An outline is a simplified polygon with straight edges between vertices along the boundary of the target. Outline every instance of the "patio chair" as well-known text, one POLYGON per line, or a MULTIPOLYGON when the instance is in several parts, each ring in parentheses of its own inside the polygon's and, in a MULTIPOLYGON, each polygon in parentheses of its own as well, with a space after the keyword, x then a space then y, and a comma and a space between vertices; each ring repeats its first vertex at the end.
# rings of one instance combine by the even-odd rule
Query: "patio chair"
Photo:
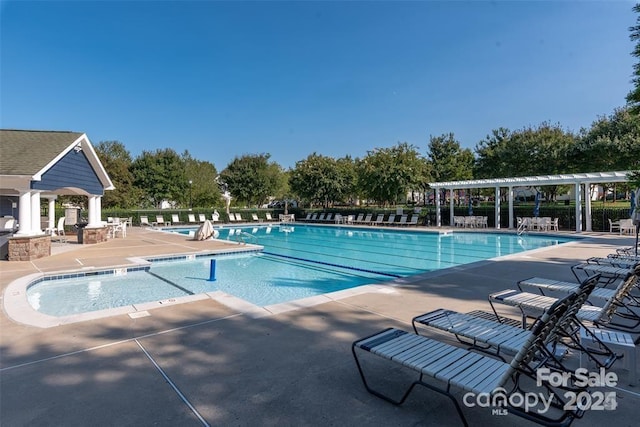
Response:
POLYGON ((58 237, 58 241, 61 243, 65 243, 67 241, 66 237, 65 228, 64 228, 66 217, 60 217, 58 220, 56 230, 55 228, 55 233, 58 237))
POLYGON ((363 213, 359 213, 356 217, 353 222, 356 224, 361 223, 364 217, 364 215, 363 213))
POLYGON ((559 218, 555 218, 549 222, 549 231, 559 231, 559 218))
MULTIPOLYGON (((317 213, 313 213, 309 221, 310 222, 315 222, 317 219, 318 214, 317 213)), ((267 218, 270 222, 272 220, 268 218, 271 216, 270 215, 269 213, 267 218)))
POLYGON ((306 222, 310 221, 312 213, 307 213, 305 217, 306 218, 302 218, 301 221, 305 221, 306 222))
POLYGON ((172 214, 172 218, 171 220, 173 224, 179 224, 183 221, 181 221, 178 214, 172 214))
POLYGON ((419 214, 412 214, 412 215, 409 221, 406 225, 409 226, 418 226, 419 214))
POLYGON ((243 219, 241 214, 240 213, 236 213, 235 216, 236 221, 239 222, 244 222, 244 219, 243 219))
POLYGON ((256 213, 252 213, 251 216, 252 216, 252 220, 255 222, 259 222, 261 221, 257 215, 256 213))
POLYGON ((636 227, 633 223, 633 219, 621 219, 620 221, 619 230, 620 234, 634 234, 636 229, 636 227))
POLYGON ((555 326, 551 315, 560 316, 567 310, 568 306, 564 300, 558 300, 557 306, 542 315, 533 325, 529 335, 513 358, 510 363, 426 337, 410 333, 399 329, 389 328, 352 343, 352 353, 365 388, 370 393, 395 405, 401 405, 411 393, 415 386, 419 385, 448 397, 451 401, 464 425, 468 425, 466 418, 454 394, 454 390, 470 392, 476 395, 492 396, 499 392, 504 392, 502 401, 509 414, 514 414, 529 420, 548 425, 568 425, 575 419, 583 416, 584 410, 567 408, 561 393, 554 393, 553 387, 542 379, 534 391, 555 396, 554 414, 541 413, 533 408, 526 409, 519 406, 512 406, 515 400, 508 399, 510 393, 524 393, 523 386, 529 381, 520 381, 521 376, 536 380, 535 366, 529 364, 541 352, 545 351, 546 343, 555 326), (372 386, 363 369, 365 355, 394 364, 394 369, 388 371, 396 375, 396 366, 414 371, 418 376, 408 387, 399 399, 372 386))
POLYGON ((214 223, 220 221, 220 216, 218 212, 216 211, 215 210, 213 214, 212 212, 212 216, 211 216, 213 224, 214 223))
POLYGON ((325 218, 326 213, 325 215, 324 211, 322 214, 321 212, 316 220, 318 222, 323 222, 325 218))
POLYGON ((195 214, 188 214, 188 223, 191 224, 196 224, 198 223, 195 218, 195 214))
POLYGON ((236 218, 235 213, 232 212, 228 214, 229 218, 229 221, 232 222, 236 222, 236 218))
POLYGON ((373 214, 366 214, 365 218, 360 220, 356 220, 356 224, 366 225, 371 224, 373 214))
POLYGON ((323 221, 324 222, 333 222, 333 219, 334 213, 330 213, 332 212, 328 213, 323 221))
POLYGON ((205 214, 200 213, 199 215, 198 213, 198 220, 200 223, 204 223, 206 221, 206 217, 205 214))
POLYGON ((140 224, 138 224, 142 227, 143 226, 152 226, 148 219, 148 216, 140 216, 140 224))
POLYGON ((610 229, 610 233, 612 233, 616 231, 620 232, 620 221, 611 221, 611 219, 608 219, 610 229))

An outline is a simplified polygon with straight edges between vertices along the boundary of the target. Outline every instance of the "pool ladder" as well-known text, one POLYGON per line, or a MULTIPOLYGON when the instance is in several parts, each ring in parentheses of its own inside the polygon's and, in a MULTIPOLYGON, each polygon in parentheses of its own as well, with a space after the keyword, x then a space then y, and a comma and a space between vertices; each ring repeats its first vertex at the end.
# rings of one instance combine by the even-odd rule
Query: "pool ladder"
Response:
POLYGON ((246 232, 242 232, 238 234, 237 233, 235 239, 238 243, 247 244, 248 239, 249 243, 258 244, 258 240, 257 236, 254 235, 246 232))

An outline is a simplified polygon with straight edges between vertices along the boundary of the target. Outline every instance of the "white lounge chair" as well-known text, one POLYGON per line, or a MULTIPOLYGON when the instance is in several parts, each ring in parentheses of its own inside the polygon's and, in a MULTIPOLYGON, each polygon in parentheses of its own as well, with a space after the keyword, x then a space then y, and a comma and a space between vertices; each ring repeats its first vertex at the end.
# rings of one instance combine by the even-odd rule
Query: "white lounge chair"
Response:
POLYGON ((179 224, 183 221, 181 221, 178 214, 172 214, 172 218, 171 220, 173 224, 179 224))
POLYGON ((232 212, 228 214, 229 218, 229 221, 232 222, 236 222, 236 218, 235 213, 232 212))
POLYGON ((252 216, 252 220, 255 222, 259 222, 261 221, 257 214, 256 213, 252 213, 251 216, 252 216))
POLYGON ((60 217, 58 220, 56 230, 55 228, 55 233, 58 237, 59 242, 64 243, 67 241, 66 237, 65 228, 64 228, 66 217, 60 217))
POLYGON ((634 234, 635 232, 636 227, 633 223, 633 219, 621 219, 620 222, 620 234, 634 234))
POLYGON ((390 226, 395 224, 395 220, 396 214, 390 214, 385 224, 390 226))
POLYGON ((195 218, 195 214, 188 214, 188 220, 189 224, 196 224, 198 223, 195 218))
POLYGON ((380 225, 383 223, 384 219, 384 214, 378 214, 376 219, 373 221, 369 223, 372 225, 380 225))
POLYGON ((206 221, 206 217, 205 214, 200 213, 199 215, 198 213, 198 218, 200 223, 204 223, 206 221))
POLYGON ((409 222, 406 224, 409 226, 418 226, 419 214, 412 214, 412 215, 409 222))
POLYGON ((266 212, 265 215, 267 221, 275 221, 275 220, 272 216, 270 212, 266 212))
POLYGON ((163 215, 156 215, 156 221, 152 224, 155 226, 161 226, 170 225, 170 223, 164 221, 163 215))
POLYGON ((149 216, 140 216, 140 226, 151 226, 153 225, 149 222, 148 217, 149 216))

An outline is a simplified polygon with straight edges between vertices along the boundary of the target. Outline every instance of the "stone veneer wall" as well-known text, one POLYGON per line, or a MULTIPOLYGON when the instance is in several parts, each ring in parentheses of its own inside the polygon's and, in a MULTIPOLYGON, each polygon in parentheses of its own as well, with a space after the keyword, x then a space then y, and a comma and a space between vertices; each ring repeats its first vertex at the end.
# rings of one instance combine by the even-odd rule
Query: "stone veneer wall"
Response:
POLYGON ((41 235, 37 236, 13 237, 9 238, 8 247, 8 257, 9 261, 27 261, 46 257, 51 255, 51 238, 47 235, 41 235))
POLYGON ((82 231, 83 233, 82 240, 82 244, 94 244, 103 242, 107 241, 108 229, 105 227, 93 228, 89 228, 85 227, 82 231))

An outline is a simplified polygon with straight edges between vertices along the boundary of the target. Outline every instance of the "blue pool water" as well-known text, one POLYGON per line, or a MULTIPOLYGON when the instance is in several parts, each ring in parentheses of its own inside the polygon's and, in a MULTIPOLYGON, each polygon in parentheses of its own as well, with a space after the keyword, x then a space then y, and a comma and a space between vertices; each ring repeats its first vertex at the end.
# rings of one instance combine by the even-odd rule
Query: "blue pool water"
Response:
MULTIPOLYGON (((520 236, 495 233, 455 233, 447 235, 403 230, 384 230, 341 227, 323 227, 299 225, 224 228, 220 230, 220 239, 264 245, 264 251, 240 254, 196 257, 180 261, 154 261, 150 269, 106 274, 41 281, 29 287, 27 297, 32 306, 43 313, 60 316, 214 291, 222 291, 260 306, 264 306, 412 275, 474 262, 567 242, 572 239, 555 236, 520 236), (215 259, 216 281, 210 281, 211 259, 215 259)), ((194 230, 176 229, 174 231, 186 234, 194 230)))

